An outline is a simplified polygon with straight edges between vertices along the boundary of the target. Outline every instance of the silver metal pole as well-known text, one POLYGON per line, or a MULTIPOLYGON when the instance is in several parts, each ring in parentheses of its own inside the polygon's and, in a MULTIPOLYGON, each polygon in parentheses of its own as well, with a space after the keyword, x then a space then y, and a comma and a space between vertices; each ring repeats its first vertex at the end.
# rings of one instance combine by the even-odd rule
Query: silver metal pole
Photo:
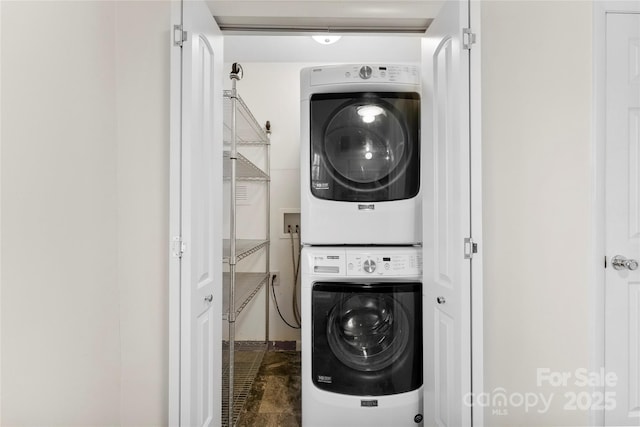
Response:
POLYGON ((267 121, 265 127, 267 136, 266 155, 266 172, 268 176, 266 186, 266 235, 268 242, 266 256, 266 270, 268 273, 265 296, 265 333, 266 349, 269 350, 270 330, 270 317, 269 306, 271 278, 270 265, 271 238, 270 231, 270 184, 271 180, 270 175, 271 175, 270 166, 270 149, 271 125, 269 121, 267 121))
POLYGON ((230 156, 231 168, 230 191, 230 254, 229 262, 230 268, 229 310, 228 312, 229 332, 229 384, 228 407, 228 426, 233 427, 234 399, 234 386, 235 372, 234 368, 235 358, 235 323, 236 319, 235 304, 236 264, 237 264, 236 243, 237 234, 236 225, 236 173, 237 151, 236 115, 237 99, 237 90, 236 85, 237 81, 241 79, 242 71, 242 67, 238 64, 234 62, 230 76, 232 81, 231 102, 231 139, 230 156))

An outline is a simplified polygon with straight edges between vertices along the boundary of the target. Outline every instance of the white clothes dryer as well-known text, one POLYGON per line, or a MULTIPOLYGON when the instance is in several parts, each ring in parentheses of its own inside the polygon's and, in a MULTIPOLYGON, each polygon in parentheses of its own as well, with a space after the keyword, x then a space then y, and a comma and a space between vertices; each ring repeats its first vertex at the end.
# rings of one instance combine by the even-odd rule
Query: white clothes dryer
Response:
POLYGON ((420 143, 420 71, 416 65, 378 65, 346 65, 305 68, 301 72, 301 234, 302 243, 308 245, 413 245, 421 242, 420 143))
POLYGON ((356 426, 379 427, 423 426, 422 267, 421 250, 417 247, 303 247, 302 256, 302 427, 351 427, 356 426))

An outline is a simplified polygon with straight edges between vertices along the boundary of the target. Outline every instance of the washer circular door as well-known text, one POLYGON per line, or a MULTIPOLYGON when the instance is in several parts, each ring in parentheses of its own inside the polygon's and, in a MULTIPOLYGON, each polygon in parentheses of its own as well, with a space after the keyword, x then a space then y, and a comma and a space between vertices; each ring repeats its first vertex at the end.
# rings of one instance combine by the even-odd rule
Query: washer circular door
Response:
POLYGON ((397 362, 405 352, 410 338, 409 333, 410 329, 408 315, 405 308, 400 305, 395 304, 396 300, 392 296, 385 294, 358 293, 342 298, 330 311, 327 320, 326 332, 329 346, 336 358, 346 366, 359 371, 378 371, 386 368, 397 362))
POLYGON ((314 94, 311 98, 311 194, 321 199, 342 201, 377 202, 407 199, 416 196, 419 190, 419 160, 420 102, 418 93, 395 93, 378 92, 370 93, 314 94))
POLYGON ((312 289, 312 350, 312 372, 314 384, 324 390, 351 395, 370 396, 390 395, 414 390, 422 385, 422 344, 421 285, 417 283, 385 284, 327 283, 315 283, 312 289))

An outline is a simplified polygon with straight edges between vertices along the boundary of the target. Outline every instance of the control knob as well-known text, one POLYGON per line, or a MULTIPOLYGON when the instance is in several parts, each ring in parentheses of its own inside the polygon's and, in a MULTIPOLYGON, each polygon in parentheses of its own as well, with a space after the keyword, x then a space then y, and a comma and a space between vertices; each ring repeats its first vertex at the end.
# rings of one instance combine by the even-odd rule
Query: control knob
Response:
POLYGON ((372 75, 372 68, 369 66, 362 66, 360 69, 359 74, 362 79, 369 79, 372 75))
POLYGON ((363 265, 363 269, 368 273, 372 273, 374 272, 376 268, 376 264, 375 261, 368 259, 364 261, 363 265))

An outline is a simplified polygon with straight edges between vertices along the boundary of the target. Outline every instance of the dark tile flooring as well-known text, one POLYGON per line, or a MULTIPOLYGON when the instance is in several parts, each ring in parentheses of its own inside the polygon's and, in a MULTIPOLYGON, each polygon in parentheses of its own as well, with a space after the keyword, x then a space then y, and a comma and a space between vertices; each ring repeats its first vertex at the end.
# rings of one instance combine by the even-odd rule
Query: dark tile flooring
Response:
POLYGON ((301 359, 300 352, 292 351, 269 351, 264 355, 263 360, 235 427, 299 427, 301 423, 301 359))

